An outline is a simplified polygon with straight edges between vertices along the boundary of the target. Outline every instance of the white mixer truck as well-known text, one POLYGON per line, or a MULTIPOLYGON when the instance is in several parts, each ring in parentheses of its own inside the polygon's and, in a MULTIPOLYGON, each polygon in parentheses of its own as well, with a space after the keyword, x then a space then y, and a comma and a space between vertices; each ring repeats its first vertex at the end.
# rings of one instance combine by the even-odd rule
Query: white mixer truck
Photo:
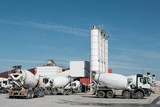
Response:
POLYGON ((80 82, 78 81, 74 81, 72 82, 70 77, 62 76, 57 76, 53 78, 46 78, 44 79, 45 83, 45 93, 49 95, 55 95, 59 94, 68 95, 72 94, 72 92, 77 92, 77 91, 80 86, 80 82))
POLYGON ((9 97, 11 98, 18 97, 27 98, 27 99, 35 97, 43 97, 44 95, 44 90, 43 77, 39 75, 40 76, 35 77, 37 76, 33 75, 30 71, 20 69, 16 69, 15 72, 10 74, 9 77, 10 81, 12 81, 13 85, 9 90, 8 93, 9 91, 9 97))
POLYGON ((94 90, 95 94, 100 98, 104 98, 105 97, 109 98, 113 98, 114 96, 119 95, 126 99, 133 98, 141 99, 145 96, 149 96, 150 94, 150 89, 151 87, 146 78, 141 74, 138 74, 131 77, 133 78, 129 78, 125 76, 119 74, 109 73, 98 73, 100 74, 96 74, 94 80, 95 78, 94 90))
POLYGON ((0 93, 7 93, 9 88, 13 85, 12 84, 11 85, 7 78, 0 78, 0 93))

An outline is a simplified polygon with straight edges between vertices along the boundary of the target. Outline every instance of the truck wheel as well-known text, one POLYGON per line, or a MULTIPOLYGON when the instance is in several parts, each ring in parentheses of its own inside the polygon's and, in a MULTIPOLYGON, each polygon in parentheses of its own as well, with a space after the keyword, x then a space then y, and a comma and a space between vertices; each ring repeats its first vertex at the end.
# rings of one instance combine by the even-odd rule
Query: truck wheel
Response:
POLYGON ((58 94, 56 90, 52 90, 51 94, 53 95, 57 95, 58 94))
POLYGON ((30 97, 31 99, 34 98, 34 92, 32 90, 30 93, 30 97))
POLYGON ((41 89, 40 88, 38 97, 43 97, 44 95, 44 91, 41 89))
POLYGON ((144 95, 142 91, 137 91, 136 93, 136 97, 137 99, 141 99, 145 96, 144 95))
POLYGON ((72 90, 68 90, 67 93, 67 95, 71 95, 72 94, 72 90))
POLYGON ((148 96, 152 95, 151 94, 150 90, 147 95, 148 96))
POLYGON ((113 91, 107 91, 106 93, 106 97, 109 98, 113 98, 114 96, 114 95, 113 91))
POLYGON ((128 99, 132 98, 131 97, 131 93, 128 91, 124 91, 123 94, 123 98, 128 99))
POLYGON ((104 98, 105 96, 105 92, 103 91, 98 91, 97 96, 100 98, 104 98))
POLYGON ((51 95, 57 95, 58 94, 58 90, 56 89, 51 89, 51 95))
POLYGON ((45 95, 44 89, 42 92, 42 97, 46 96, 45 95))
POLYGON ((51 90, 47 89, 49 90, 45 89, 45 95, 51 95, 51 90))
POLYGON ((26 99, 30 99, 30 91, 28 91, 26 98, 26 99))
POLYGON ((62 95, 67 95, 67 91, 65 91, 67 90, 63 91, 62 95))

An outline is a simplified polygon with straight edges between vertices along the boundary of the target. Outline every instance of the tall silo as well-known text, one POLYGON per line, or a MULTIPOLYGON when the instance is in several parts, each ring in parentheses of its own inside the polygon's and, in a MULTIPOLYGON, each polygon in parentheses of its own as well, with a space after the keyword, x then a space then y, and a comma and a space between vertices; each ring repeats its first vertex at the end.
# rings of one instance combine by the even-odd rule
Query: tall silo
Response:
POLYGON ((96 26, 93 26, 92 30, 91 31, 91 36, 90 37, 91 41, 91 45, 90 60, 90 67, 91 71, 98 72, 99 72, 100 68, 99 57, 100 53, 99 49, 100 49, 99 39, 100 41, 99 37, 100 39, 99 34, 99 28, 98 30, 96 26))
POLYGON ((107 73, 109 68, 108 67, 108 35, 106 35, 105 38, 105 70, 107 73))
POLYGON ((106 61, 105 60, 105 55, 106 57, 105 52, 105 36, 103 32, 102 37, 102 60, 103 58, 102 62, 103 68, 102 72, 106 72, 106 68, 105 65, 106 67, 105 63, 106 61))
POLYGON ((98 34, 99 38, 99 53, 98 51, 99 55, 99 61, 98 59, 99 63, 99 72, 102 72, 103 70, 103 68, 102 59, 103 61, 102 56, 103 56, 102 49, 102 40, 101 31, 99 29, 99 36, 98 34))
POLYGON ((96 26, 93 26, 92 30, 91 28, 91 36, 90 34, 91 40, 91 46, 90 67, 91 73, 96 72, 94 73, 103 72, 107 72, 108 70, 108 35, 100 28, 96 26))

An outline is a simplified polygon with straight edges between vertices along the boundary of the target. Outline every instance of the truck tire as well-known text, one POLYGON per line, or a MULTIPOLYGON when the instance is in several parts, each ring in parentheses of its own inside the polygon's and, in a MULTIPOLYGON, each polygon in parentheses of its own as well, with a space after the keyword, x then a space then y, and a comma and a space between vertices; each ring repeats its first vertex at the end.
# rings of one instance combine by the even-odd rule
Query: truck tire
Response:
POLYGON ((34 98, 34 92, 32 91, 30 91, 30 99, 34 98))
POLYGON ((136 93, 136 97, 137 99, 141 99, 145 96, 144 95, 142 91, 137 91, 136 93))
POLYGON ((39 94, 38 97, 44 97, 44 90, 40 88, 39 90, 39 94))
POLYGON ((147 96, 150 96, 151 94, 151 92, 148 92, 147 96))
POLYGON ((68 90, 70 89, 66 90, 63 90, 65 91, 61 94, 66 95, 71 95, 72 94, 72 90, 68 90))
POLYGON ((52 90, 51 95, 57 95, 59 93, 55 90, 52 90))
POLYGON ((106 97, 109 98, 113 98, 114 96, 114 95, 113 91, 107 91, 106 93, 106 97))
POLYGON ((71 95, 72 94, 72 90, 68 90, 67 93, 67 95, 71 95))
POLYGON ((52 87, 51 91, 51 95, 57 95, 58 94, 58 90, 57 89, 53 89, 52 87))
POLYGON ((47 89, 45 89, 45 95, 51 95, 51 90, 47 89))
POLYGON ((29 90, 26 96, 26 99, 30 99, 30 92, 29 90))
POLYGON ((131 93, 127 90, 125 91, 123 91, 123 98, 126 99, 130 99, 131 97, 131 93))
POLYGON ((106 96, 104 91, 98 91, 97 96, 100 98, 104 98, 106 96))

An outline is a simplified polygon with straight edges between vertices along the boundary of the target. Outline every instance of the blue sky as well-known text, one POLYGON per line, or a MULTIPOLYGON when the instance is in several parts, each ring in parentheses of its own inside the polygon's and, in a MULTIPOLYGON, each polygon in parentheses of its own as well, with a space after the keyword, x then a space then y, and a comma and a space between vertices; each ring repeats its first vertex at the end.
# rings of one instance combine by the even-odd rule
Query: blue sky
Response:
POLYGON ((90 40, 89 36, 92 25, 103 25, 105 30, 110 34, 109 43, 109 67, 113 69, 113 72, 128 75, 139 73, 143 73, 150 72, 156 74, 157 78, 160 78, 160 47, 160 11, 160 0, 0 0, 0 5, 0 71, 10 70, 12 65, 21 65, 25 68, 30 68, 46 62, 50 58, 54 59, 56 62, 62 66, 69 66, 69 60, 90 60, 90 40))

